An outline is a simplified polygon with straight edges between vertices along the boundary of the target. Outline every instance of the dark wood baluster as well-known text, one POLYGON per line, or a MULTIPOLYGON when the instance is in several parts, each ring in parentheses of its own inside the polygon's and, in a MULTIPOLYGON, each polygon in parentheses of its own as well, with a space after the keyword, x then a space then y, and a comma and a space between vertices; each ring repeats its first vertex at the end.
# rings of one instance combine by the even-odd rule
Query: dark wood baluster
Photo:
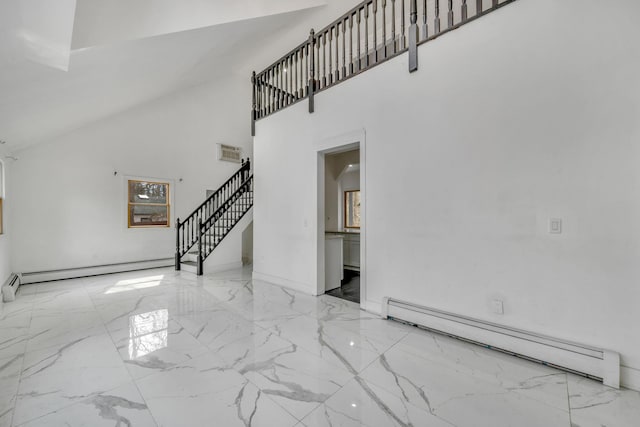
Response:
POLYGON ((322 88, 326 87, 327 83, 326 72, 327 74, 326 63, 326 46, 327 34, 325 31, 325 33, 321 35, 322 39, 322 69, 323 67, 322 76, 323 74, 322 83, 322 88))
POLYGON ((277 65, 274 65, 271 70, 271 85, 272 109, 272 113, 276 112, 277 110, 277 89, 276 91, 277 85, 276 80, 277 72, 276 74, 277 69, 277 65))
POLYGON ((272 83, 271 85, 271 69, 266 70, 266 86, 265 91, 266 89, 267 103, 267 113, 265 114, 269 115, 272 114, 273 110, 272 83))
MULTIPOLYGON (((280 92, 279 93, 281 109, 285 107, 285 88, 286 76, 285 72, 286 66, 283 60, 280 62, 279 73, 279 88, 280 92)), ((227 193, 227 197, 228 199, 228 195, 227 193)))
POLYGON ((349 75, 352 75, 354 72, 353 51, 353 20, 354 15, 352 13, 349 17, 349 37, 350 41, 349 46, 349 75))
POLYGON ((368 68, 370 64, 370 60, 369 39, 369 4, 368 2, 365 6, 364 21, 365 19, 365 68, 368 68))
MULTIPOLYGON (((280 102, 280 109, 286 108, 286 74, 285 69, 286 71, 286 65, 284 64, 284 60, 281 60, 279 64, 278 94, 280 102)), ((228 198, 228 193, 227 196, 228 198)))
POLYGON ((335 77, 334 81, 337 82, 340 80, 341 73, 340 72, 340 27, 341 23, 337 23, 335 27, 335 77))
POLYGON ((295 96, 294 97, 295 89, 295 82, 296 80, 294 79, 295 75, 295 65, 294 58, 293 54, 289 56, 289 60, 290 68, 288 69, 289 79, 289 88, 290 86, 289 94, 290 104, 294 102, 295 96))
POLYGON ((453 27, 454 23, 453 1, 454 0, 448 0, 448 28, 450 29, 453 27))
POLYGON ((282 74, 281 63, 278 63, 275 68, 276 78, 275 90, 276 94, 276 111, 279 111, 283 106, 281 100, 282 102, 281 95, 281 84, 282 74))
POLYGON ((315 58, 316 54, 315 50, 316 46, 316 41, 315 33, 313 29, 311 29, 309 39, 308 46, 309 58, 308 73, 309 71, 308 80, 308 88, 307 88, 309 100, 309 113, 313 113, 315 108, 314 105, 315 83, 315 58))
POLYGON ((434 29, 434 34, 436 34, 440 33, 441 29, 440 22, 440 0, 436 0, 435 3, 435 8, 434 29))
POLYGON ((425 41, 428 37, 428 11, 427 0, 423 0, 423 4, 422 25, 422 37, 425 41))
POLYGON ((275 111, 279 111, 281 107, 280 106, 279 85, 280 74, 279 71, 279 64, 274 65, 274 99, 275 97, 274 109, 275 111))
POLYGON ((186 222, 181 225, 181 245, 182 249, 181 251, 181 255, 184 255, 186 251, 186 228, 185 226, 186 222))
POLYGON ((482 13, 483 11, 483 0, 476 0, 476 15, 478 15, 482 13))
POLYGON ((498 6, 499 2, 499 0, 492 0, 492 7, 494 8, 498 6))
POLYGON ((308 43, 305 49, 306 53, 305 58, 307 65, 304 72, 305 74, 304 78, 306 79, 303 81, 307 82, 307 87, 305 95, 309 95, 309 70, 314 67, 313 66, 313 62, 312 64, 313 59, 310 60, 311 56, 310 55, 311 50, 308 43))
POLYGON ((406 40, 407 33, 406 32, 405 8, 405 0, 401 0, 401 32, 400 45, 400 49, 405 49, 407 45, 406 40))
POLYGON ((391 8, 392 16, 391 20, 392 50, 392 54, 395 54, 397 50, 397 46, 396 27, 396 0, 391 0, 391 8))
POLYGON ((378 54, 377 31, 377 20, 378 4, 378 0, 374 0, 373 3, 373 58, 373 62, 376 63, 378 62, 378 54))
POLYGON ((342 32, 342 76, 343 80, 345 78, 347 73, 346 60, 346 34, 347 20, 343 20, 341 24, 342 32))
POLYGON ((292 94, 291 87, 291 78, 292 74, 291 65, 291 56, 288 56, 285 61, 285 92, 286 102, 287 106, 291 104, 291 92, 292 94))
POLYGON ((303 51, 304 50, 300 49, 296 52, 297 62, 297 67, 298 83, 297 98, 300 99, 303 97, 303 51))
POLYGON ((463 23, 468 19, 468 9, 467 0, 462 0, 461 11, 461 19, 463 23))
POLYGON ((271 114, 273 114, 276 110, 276 103, 277 101, 275 87, 275 66, 270 69, 270 96, 271 114))
POLYGON ((383 59, 386 59, 387 55, 387 29, 386 14, 387 0, 382 0, 382 20, 381 24, 382 28, 382 45, 383 43, 382 53, 383 59))
POLYGON ((358 9, 357 14, 357 63, 358 73, 362 68, 362 63, 361 42, 361 9, 358 9))
POLYGON ((329 52, 328 56, 329 60, 328 69, 329 76, 328 77, 328 82, 330 86, 333 82, 333 75, 332 60, 333 56, 332 53, 333 31, 333 27, 331 27, 328 31, 328 38, 329 52))
POLYGON ((285 82, 286 92, 287 104, 290 105, 292 101, 292 96, 291 98, 292 90, 292 74, 293 76, 292 69, 292 65, 291 56, 289 56, 286 60, 286 66, 285 70, 286 84, 285 82))

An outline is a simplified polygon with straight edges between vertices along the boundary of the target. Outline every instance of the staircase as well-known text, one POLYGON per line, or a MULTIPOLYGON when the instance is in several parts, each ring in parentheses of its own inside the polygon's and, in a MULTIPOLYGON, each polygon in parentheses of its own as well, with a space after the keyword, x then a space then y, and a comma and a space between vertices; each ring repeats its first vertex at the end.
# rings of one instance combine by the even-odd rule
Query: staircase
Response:
POLYGON ((242 167, 215 192, 206 199, 188 218, 181 222, 179 217, 176 221, 176 242, 175 265, 176 270, 192 271, 198 275, 203 275, 203 266, 205 261, 253 206, 253 176, 251 172, 249 159, 242 161, 242 167))

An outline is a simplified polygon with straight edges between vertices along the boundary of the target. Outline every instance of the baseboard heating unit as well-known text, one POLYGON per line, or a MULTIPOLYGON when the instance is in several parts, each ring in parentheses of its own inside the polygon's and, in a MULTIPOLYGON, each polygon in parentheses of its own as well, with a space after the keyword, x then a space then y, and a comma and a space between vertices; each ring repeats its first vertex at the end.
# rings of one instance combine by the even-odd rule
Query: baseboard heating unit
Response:
POLYGON ((3 302, 12 302, 15 300, 15 296, 18 288, 21 284, 19 276, 13 272, 5 283, 2 287, 2 292, 3 302))
POLYGON ((583 374, 602 380, 605 385, 616 388, 620 388, 620 357, 617 352, 596 348, 590 346, 562 340, 446 312, 386 297, 383 299, 382 314, 384 318, 402 321, 434 331, 459 338, 542 362, 563 369, 583 374))

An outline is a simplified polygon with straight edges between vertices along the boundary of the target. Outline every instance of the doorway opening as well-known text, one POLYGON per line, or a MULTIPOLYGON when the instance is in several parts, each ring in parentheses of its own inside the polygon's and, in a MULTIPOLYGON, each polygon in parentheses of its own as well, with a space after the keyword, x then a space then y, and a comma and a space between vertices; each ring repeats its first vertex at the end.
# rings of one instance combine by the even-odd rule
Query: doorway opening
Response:
POLYGON ((356 303, 361 304, 361 235, 363 228, 363 193, 361 189, 361 153, 358 145, 329 152, 324 154, 324 274, 325 281, 324 293, 356 303))

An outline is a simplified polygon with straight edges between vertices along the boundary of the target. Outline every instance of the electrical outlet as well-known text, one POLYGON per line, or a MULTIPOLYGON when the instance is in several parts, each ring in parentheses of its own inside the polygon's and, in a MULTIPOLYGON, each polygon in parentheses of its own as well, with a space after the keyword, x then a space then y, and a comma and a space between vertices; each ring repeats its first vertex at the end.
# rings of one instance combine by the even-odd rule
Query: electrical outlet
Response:
POLYGON ((491 304, 492 306, 493 313, 501 315, 505 314, 504 313, 504 306, 503 301, 499 300, 493 300, 491 304))
POLYGON ((549 222, 549 233, 552 234, 562 234, 562 219, 558 218, 551 218, 549 222))

